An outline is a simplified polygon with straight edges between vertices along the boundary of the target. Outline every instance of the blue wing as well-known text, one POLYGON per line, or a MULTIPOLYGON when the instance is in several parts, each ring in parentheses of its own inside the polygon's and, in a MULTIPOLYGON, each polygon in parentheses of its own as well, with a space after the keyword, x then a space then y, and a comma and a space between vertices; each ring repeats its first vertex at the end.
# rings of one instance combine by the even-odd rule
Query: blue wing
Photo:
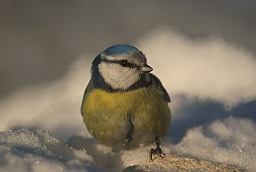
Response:
POLYGON ((151 74, 150 75, 149 73, 152 84, 154 84, 161 93, 163 96, 166 102, 171 102, 171 99, 167 92, 163 86, 161 82, 155 75, 151 74))

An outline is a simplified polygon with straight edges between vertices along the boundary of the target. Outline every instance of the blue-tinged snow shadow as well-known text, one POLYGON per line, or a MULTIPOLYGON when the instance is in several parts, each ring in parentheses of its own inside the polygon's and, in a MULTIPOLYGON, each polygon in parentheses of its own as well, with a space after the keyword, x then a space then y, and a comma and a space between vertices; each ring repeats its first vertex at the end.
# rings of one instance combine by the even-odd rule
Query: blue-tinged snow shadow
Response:
POLYGON ((178 108, 180 109, 175 109, 175 114, 172 115, 171 126, 167 137, 171 139, 175 145, 176 144, 179 143, 186 134, 188 130, 195 127, 200 126, 206 125, 216 120, 227 119, 225 118, 235 117, 251 119, 251 120, 256 121, 256 100, 246 103, 242 103, 228 110, 223 104, 209 100, 204 102, 196 100, 192 102, 185 97, 183 97, 183 104, 178 108))

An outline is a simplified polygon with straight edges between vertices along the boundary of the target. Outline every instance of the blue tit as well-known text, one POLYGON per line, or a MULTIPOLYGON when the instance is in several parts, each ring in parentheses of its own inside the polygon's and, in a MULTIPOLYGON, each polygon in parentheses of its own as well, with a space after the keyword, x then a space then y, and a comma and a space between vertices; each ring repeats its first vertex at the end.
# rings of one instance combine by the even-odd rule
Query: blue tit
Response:
POLYGON ((119 149, 128 149, 135 148, 142 145, 145 145, 156 142, 156 149, 151 149, 150 154, 152 160, 152 154, 157 154, 161 155, 160 142, 168 131, 170 124, 171 113, 168 104, 170 101, 170 97, 157 77, 149 73, 153 70, 147 63, 145 55, 138 49, 130 45, 122 44, 113 45, 102 52, 93 60, 91 70, 91 78, 85 90, 81 108, 81 112, 85 125, 92 136, 101 143, 119 149))

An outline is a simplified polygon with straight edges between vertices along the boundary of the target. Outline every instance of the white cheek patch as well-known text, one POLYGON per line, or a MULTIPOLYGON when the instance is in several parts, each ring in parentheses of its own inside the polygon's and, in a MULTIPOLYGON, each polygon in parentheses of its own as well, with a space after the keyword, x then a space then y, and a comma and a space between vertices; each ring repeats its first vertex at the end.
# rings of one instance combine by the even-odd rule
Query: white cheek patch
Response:
POLYGON ((135 69, 128 68, 126 67, 122 67, 120 64, 101 62, 98 67, 100 73, 104 79, 106 83, 110 85, 113 89, 120 89, 125 90, 139 80, 139 72, 135 69))

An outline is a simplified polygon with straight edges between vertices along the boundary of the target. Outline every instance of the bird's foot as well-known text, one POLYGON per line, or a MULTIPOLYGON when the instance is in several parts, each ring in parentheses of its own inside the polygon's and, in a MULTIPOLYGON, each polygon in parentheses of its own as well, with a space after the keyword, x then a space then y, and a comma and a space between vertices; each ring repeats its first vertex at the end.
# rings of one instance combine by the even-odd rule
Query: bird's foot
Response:
POLYGON ((162 158, 163 158, 163 154, 161 148, 159 147, 155 148, 157 149, 151 148, 149 158, 150 156, 151 161, 153 161, 152 157, 153 155, 157 155, 161 157, 162 158))

